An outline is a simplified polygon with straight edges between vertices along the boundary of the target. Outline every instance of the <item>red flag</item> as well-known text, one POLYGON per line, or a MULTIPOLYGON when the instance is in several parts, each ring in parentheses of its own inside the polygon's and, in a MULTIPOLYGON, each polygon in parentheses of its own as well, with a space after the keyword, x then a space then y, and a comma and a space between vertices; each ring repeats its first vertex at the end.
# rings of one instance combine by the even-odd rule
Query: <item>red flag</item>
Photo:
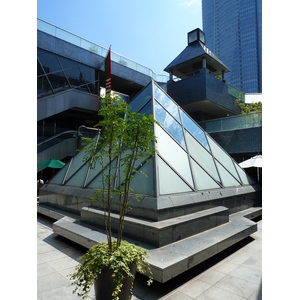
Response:
POLYGON ((106 89, 106 93, 111 93, 111 54, 110 47, 107 56, 105 60, 105 81, 106 89))

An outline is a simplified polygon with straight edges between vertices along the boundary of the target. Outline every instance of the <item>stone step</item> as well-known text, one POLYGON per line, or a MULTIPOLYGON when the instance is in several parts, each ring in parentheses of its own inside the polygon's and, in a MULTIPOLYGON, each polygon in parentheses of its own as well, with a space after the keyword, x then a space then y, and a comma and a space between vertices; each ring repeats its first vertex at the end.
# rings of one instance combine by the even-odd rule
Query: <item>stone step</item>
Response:
MULTIPOLYGON (((149 259, 148 259, 153 275, 154 280, 163 283, 173 278, 191 268, 197 265, 255 232, 258 229, 256 223, 244 217, 245 215, 249 217, 250 213, 259 214, 259 209, 248 209, 244 211, 229 216, 229 222, 206 231, 181 240, 165 246, 158 248, 138 242, 129 238, 124 238, 129 242, 137 244, 148 251, 149 259)), ((87 248, 107 240, 105 231, 90 225, 84 224, 77 220, 74 221, 70 218, 62 218, 53 224, 53 228, 54 232, 87 248)))
MULTIPOLYGON (((172 243, 215 227, 228 222, 229 220, 229 210, 225 207, 219 206, 216 207, 182 216, 156 222, 125 216, 124 223, 124 228, 123 232, 124 236, 138 240, 144 243, 152 245, 157 247, 161 247, 172 243)), ((100 228, 105 229, 104 216, 103 211, 92 208, 83 207, 81 210, 81 221, 100 228)), ((117 234, 119 215, 111 213, 111 218, 112 230, 117 234)))

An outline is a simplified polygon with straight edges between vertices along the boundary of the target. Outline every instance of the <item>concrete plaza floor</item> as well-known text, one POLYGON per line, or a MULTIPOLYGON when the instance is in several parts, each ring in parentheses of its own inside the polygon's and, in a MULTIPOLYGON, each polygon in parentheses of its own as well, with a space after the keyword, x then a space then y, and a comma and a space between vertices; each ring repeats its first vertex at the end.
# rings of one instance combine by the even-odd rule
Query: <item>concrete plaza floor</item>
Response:
MULTIPOLYGON (((258 230, 253 234, 240 242, 192 269, 163 284, 155 282, 149 287, 146 285, 147 278, 137 273, 132 300, 154 300, 158 299, 169 300, 189 300, 193 299, 210 300, 241 300, 245 299, 256 300, 262 299, 262 220, 257 222, 258 230)), ((74 272, 74 268, 78 264, 77 257, 83 254, 86 249, 54 233, 52 229, 53 220, 47 217, 38 214, 37 221, 37 300, 54 300, 59 299, 70 300, 81 299, 72 293, 73 288, 70 284, 67 274, 74 272)), ((90 293, 88 299, 95 299, 93 288, 90 293)))

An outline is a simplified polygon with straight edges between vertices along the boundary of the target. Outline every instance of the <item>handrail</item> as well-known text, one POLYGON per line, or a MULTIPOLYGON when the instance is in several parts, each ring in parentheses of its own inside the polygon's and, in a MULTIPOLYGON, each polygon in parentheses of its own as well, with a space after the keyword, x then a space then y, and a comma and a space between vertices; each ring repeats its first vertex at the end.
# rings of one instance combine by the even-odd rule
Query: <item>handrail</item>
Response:
POLYGON ((43 141, 38 144, 37 143, 37 147, 41 146, 41 145, 57 138, 58 137, 60 137, 62 135, 71 133, 69 134, 78 134, 78 131, 72 130, 69 131, 65 131, 57 134, 51 137, 50 137, 43 141))
POLYGON ((226 131, 258 127, 262 127, 262 112, 252 112, 248 114, 242 114, 223 118, 215 119, 199 122, 198 123, 203 129, 209 133, 212 132, 226 131))
MULTIPOLYGON (((105 57, 107 53, 108 49, 87 40, 67 31, 47 22, 37 18, 37 29, 51 35, 64 40, 87 50, 103 57, 105 57)), ((154 73, 151 69, 128 58, 113 51, 111 51, 111 60, 118 63, 126 66, 129 68, 133 69, 142 73, 149 76, 156 81, 164 83, 168 81, 168 75, 161 75, 154 73)))

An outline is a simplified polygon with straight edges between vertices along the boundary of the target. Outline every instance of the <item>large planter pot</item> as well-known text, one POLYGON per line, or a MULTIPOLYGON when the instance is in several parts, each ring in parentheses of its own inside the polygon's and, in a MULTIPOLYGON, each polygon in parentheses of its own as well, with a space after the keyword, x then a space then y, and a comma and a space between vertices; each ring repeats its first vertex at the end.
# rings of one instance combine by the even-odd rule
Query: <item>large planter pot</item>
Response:
MULTIPOLYGON (((116 283, 114 283, 112 278, 113 270, 112 270, 107 267, 107 268, 103 269, 101 273, 101 274, 98 275, 98 279, 94 282, 94 286, 95 296, 96 300, 112 300, 112 294, 116 286, 116 283)), ((123 285, 120 293, 118 294, 119 300, 127 300, 131 298, 131 288, 130 279, 127 275, 123 281, 123 285)), ((130 271, 135 277, 136 271, 137 269, 136 264, 132 264, 128 267, 130 267, 130 271)))

